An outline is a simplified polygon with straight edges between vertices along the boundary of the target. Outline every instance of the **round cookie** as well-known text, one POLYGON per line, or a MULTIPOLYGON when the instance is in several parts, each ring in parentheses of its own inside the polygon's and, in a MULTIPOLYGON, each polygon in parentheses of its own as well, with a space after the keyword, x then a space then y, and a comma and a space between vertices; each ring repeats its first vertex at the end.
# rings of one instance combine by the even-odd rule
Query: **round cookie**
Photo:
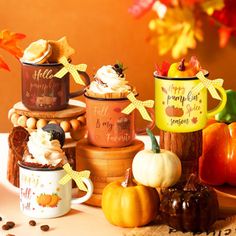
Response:
POLYGON ((60 142, 61 146, 62 147, 63 147, 65 140, 65 133, 63 129, 58 125, 56 124, 51 124, 53 123, 49 124, 48 124, 42 128, 45 131, 49 132, 52 136, 52 140, 56 139, 60 142))

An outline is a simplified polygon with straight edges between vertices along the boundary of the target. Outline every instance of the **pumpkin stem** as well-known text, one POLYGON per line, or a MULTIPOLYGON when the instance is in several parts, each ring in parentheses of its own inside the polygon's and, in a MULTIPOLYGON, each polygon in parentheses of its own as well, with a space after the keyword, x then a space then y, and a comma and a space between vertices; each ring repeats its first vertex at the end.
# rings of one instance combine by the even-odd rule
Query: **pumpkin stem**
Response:
POLYGON ((151 130, 147 128, 146 131, 150 138, 152 143, 152 151, 155 153, 160 153, 160 147, 155 136, 154 135, 151 131, 151 130))
POLYGON ((126 171, 125 175, 125 179, 124 180, 121 184, 122 186, 126 188, 127 187, 134 186, 136 185, 134 181, 133 180, 133 176, 131 168, 128 168, 126 171))
POLYGON ((183 190, 186 191, 197 191, 197 185, 199 182, 199 180, 197 176, 193 173, 189 176, 189 177, 186 184, 185 185, 183 190))
POLYGON ((185 58, 183 58, 179 64, 178 69, 180 71, 185 71, 185 63, 184 65, 185 61, 185 58))

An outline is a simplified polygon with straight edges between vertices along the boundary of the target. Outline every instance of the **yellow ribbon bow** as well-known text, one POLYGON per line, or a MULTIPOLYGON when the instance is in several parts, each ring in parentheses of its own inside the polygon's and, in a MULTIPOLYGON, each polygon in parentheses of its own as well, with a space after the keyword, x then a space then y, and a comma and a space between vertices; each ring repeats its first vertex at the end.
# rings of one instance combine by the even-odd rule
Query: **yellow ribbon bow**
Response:
POLYGON ((131 102, 127 107, 122 110, 122 113, 126 114, 130 114, 136 107, 138 109, 143 119, 147 120, 148 121, 152 121, 152 120, 147 111, 145 107, 152 108, 154 105, 154 101, 152 100, 141 101, 136 99, 134 94, 131 92, 130 92, 127 97, 131 102))
POLYGON ((86 186, 84 184, 82 179, 85 178, 89 178, 90 174, 90 171, 87 170, 78 172, 77 171, 73 171, 69 163, 66 163, 63 167, 67 174, 59 180, 59 184, 64 185, 69 181, 72 179, 75 181, 78 188, 83 191, 88 191, 86 186))
POLYGON ((59 62, 64 65, 64 67, 54 75, 54 76, 58 78, 62 78, 63 76, 69 72, 73 77, 76 83, 79 84, 86 86, 85 85, 84 81, 82 80, 78 72, 78 71, 85 72, 87 68, 87 65, 85 64, 74 65, 70 64, 65 56, 64 56, 59 59, 59 62))
POLYGON ((199 71, 196 76, 200 81, 200 83, 195 86, 192 90, 192 94, 194 95, 196 94, 204 88, 204 87, 208 89, 212 97, 218 100, 222 100, 218 93, 215 87, 215 86, 219 86, 222 87, 224 80, 219 78, 220 79, 211 80, 207 79, 204 75, 202 71, 199 71))

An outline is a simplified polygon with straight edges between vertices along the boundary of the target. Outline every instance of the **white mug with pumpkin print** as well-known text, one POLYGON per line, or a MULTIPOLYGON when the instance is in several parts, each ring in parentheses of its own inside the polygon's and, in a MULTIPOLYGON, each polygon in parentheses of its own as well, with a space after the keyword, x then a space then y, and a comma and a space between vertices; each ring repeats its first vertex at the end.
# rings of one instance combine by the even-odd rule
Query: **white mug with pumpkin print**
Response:
POLYGON ((79 204, 84 202, 88 200, 91 196, 93 192, 93 184, 89 178, 82 178, 82 180, 86 186, 88 190, 86 194, 82 197, 78 198, 72 198, 72 182, 71 180, 64 185, 59 184, 60 179, 62 179, 66 174, 65 170, 61 168, 59 169, 35 168, 29 167, 18 163, 20 168, 20 208, 22 212, 26 215, 30 217, 37 218, 51 218, 58 217, 64 215, 69 212, 71 208, 71 204, 79 204))

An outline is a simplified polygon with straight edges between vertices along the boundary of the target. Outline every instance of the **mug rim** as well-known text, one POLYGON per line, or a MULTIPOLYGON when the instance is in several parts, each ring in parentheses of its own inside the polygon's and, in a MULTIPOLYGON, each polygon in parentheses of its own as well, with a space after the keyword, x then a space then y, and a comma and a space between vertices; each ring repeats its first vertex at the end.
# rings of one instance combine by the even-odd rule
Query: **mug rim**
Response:
MULTIPOLYGON (((198 80, 198 77, 194 76, 190 77, 181 77, 177 78, 175 77, 171 77, 159 75, 158 76, 157 71, 153 71, 155 72, 153 74, 154 78, 158 79, 169 80, 174 80, 178 81, 183 80, 198 80)), ((208 77, 209 75, 209 71, 202 69, 204 70, 200 70, 204 73, 204 76, 208 77)))
POLYGON ((63 64, 61 63, 56 63, 58 62, 52 63, 47 63, 39 64, 27 62, 21 62, 22 65, 27 65, 39 67, 42 66, 42 67, 53 66, 63 66, 63 64))
MULTIPOLYGON (((92 97, 86 94, 86 90, 84 94, 83 94, 86 98, 94 100, 103 101, 117 101, 128 100, 128 98, 127 97, 123 98, 100 98, 92 97)), ((136 93, 135 96, 136 97, 140 94, 138 93, 136 93)))
MULTIPOLYGON (((40 64, 28 62, 25 62, 20 60, 20 61, 22 65, 26 65, 37 66, 37 67, 41 66, 45 67, 50 66, 63 66, 63 64, 61 63, 56 62, 50 63, 44 63, 40 64)), ((70 64, 72 61, 70 58, 68 59, 67 59, 70 64)))
POLYGON ((54 171, 65 170, 61 167, 55 168, 56 169, 44 168, 39 168, 39 167, 37 168, 24 165, 23 165, 19 160, 17 164, 20 165, 18 166, 24 169, 30 170, 33 171, 44 171, 42 172, 50 171, 54 171))

